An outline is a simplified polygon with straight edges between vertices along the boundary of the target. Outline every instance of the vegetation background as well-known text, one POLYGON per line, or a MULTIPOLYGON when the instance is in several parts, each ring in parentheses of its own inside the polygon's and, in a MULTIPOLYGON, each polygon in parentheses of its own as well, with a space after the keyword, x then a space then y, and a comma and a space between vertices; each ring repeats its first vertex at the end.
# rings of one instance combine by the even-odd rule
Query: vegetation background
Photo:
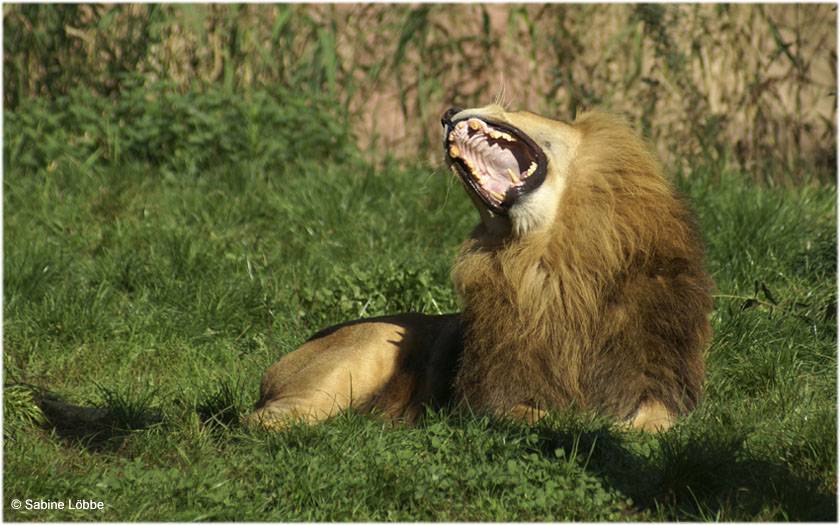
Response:
POLYGON ((4 517, 11 520, 723 520, 837 519, 836 280, 836 5, 747 5, 361 5, 69 5, 4 4, 3 210, 4 517), (719 287, 705 398, 698 409, 667 434, 646 436, 619 431, 599 418, 564 413, 531 428, 474 416, 433 414, 418 428, 384 428, 378 419, 350 413, 324 425, 273 435, 241 429, 237 420, 251 408, 265 367, 321 327, 352 318, 411 310, 434 313, 458 310, 448 273, 454 252, 477 218, 457 182, 438 169, 439 115, 450 105, 479 106, 495 99, 563 119, 596 105, 627 114, 647 134, 679 186, 694 202, 708 246, 708 266, 719 287), (103 512, 14 509, 13 500, 102 500, 103 512), (53 399, 102 409, 87 425, 49 410, 53 399))
POLYGON ((86 87, 103 96, 116 96, 137 76, 147 85, 165 82, 178 92, 215 87, 240 94, 268 86, 284 86, 323 94, 337 100, 362 147, 403 157, 436 159, 441 107, 475 107, 498 97, 513 106, 572 120, 578 110, 601 106, 629 115, 648 133, 667 166, 685 170, 697 157, 734 161, 753 178, 773 176, 800 183, 805 171, 833 179, 836 162, 836 6, 829 4, 641 4, 544 5, 452 4, 192 5, 82 5, 60 8, 9 4, 4 7, 4 104, 8 109, 31 97, 55 97, 75 87, 86 87))

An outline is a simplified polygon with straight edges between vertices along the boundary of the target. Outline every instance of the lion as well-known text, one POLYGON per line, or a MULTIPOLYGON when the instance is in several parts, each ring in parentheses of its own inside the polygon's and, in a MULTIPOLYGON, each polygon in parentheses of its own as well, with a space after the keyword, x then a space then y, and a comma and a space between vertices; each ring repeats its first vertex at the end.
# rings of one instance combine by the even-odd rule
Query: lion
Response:
POLYGON ((299 419, 311 425, 353 407, 411 424, 418 422, 429 408, 447 406, 533 423, 553 411, 577 410, 608 414, 619 424, 647 431, 665 431, 697 405, 705 375, 703 353, 710 340, 713 283, 703 264, 703 247, 693 213, 665 177, 652 151, 622 118, 599 112, 583 112, 570 124, 523 111, 509 112, 497 104, 475 109, 449 109, 442 117, 446 163, 463 184, 481 219, 456 256, 451 277, 463 307, 462 313, 435 316, 413 313, 353 321, 323 330, 273 364, 264 376, 256 409, 244 422, 275 430, 299 419))

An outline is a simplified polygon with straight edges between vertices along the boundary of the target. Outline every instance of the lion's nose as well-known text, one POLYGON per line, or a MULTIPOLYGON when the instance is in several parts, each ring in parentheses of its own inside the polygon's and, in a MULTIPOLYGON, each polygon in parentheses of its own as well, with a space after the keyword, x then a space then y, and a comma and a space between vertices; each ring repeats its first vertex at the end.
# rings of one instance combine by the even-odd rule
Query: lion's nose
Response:
POLYGON ((464 110, 460 109, 462 108, 457 108, 453 107, 446 110, 442 116, 441 121, 442 126, 446 127, 449 122, 454 115, 464 110))

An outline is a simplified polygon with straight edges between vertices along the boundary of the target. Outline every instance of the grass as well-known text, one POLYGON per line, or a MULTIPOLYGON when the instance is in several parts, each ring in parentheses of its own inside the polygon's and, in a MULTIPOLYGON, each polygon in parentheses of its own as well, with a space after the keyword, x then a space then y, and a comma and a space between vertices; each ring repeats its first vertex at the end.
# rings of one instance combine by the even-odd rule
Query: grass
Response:
POLYGON ((319 328, 347 319, 412 310, 434 313, 455 311, 458 303, 449 283, 449 268, 458 245, 478 219, 458 183, 442 169, 386 160, 376 169, 355 154, 346 128, 328 103, 306 104, 304 94, 283 92, 242 98, 213 93, 145 96, 138 91, 115 104, 77 92, 55 102, 34 101, 4 115, 4 517, 10 521, 91 520, 126 521, 235 520, 272 521, 485 520, 836 520, 836 187, 769 188, 745 183, 743 174, 725 166, 700 164, 677 181, 694 202, 707 241, 709 266, 719 288, 705 394, 699 409, 663 435, 641 435, 615 430, 604 421, 566 413, 530 428, 471 415, 432 413, 419 428, 388 427, 375 418, 349 413, 315 428, 295 427, 278 434, 244 430, 237 422, 253 406, 264 369, 319 328), (112 410, 110 420, 101 428, 71 429, 48 423, 36 402, 43 397, 112 410), (104 510, 14 510, 11 500, 104 501, 104 510))

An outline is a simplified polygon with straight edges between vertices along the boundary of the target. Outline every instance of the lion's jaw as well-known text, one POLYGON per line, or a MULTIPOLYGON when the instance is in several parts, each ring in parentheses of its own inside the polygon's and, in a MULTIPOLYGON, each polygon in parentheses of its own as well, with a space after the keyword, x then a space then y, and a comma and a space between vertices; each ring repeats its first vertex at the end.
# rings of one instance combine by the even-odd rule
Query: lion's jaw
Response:
POLYGON ((508 112, 498 105, 490 105, 482 108, 463 110, 450 109, 443 115, 444 140, 447 162, 463 183, 480 214, 487 233, 495 235, 505 235, 511 232, 518 236, 549 228, 555 217, 569 174, 571 162, 581 141, 580 133, 569 125, 541 117, 526 111, 508 112))

